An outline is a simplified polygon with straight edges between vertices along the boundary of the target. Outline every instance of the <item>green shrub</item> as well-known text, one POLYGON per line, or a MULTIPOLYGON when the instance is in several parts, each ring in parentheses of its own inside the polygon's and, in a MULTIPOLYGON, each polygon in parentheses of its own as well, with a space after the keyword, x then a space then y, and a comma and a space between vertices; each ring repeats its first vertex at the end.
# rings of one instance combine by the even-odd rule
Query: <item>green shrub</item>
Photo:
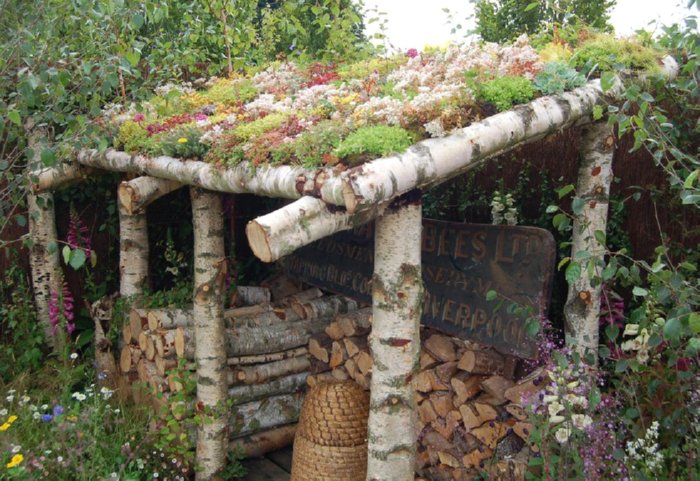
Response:
POLYGON ((314 126, 308 131, 301 134, 295 141, 292 146, 294 155, 301 164, 307 167, 315 167, 324 164, 332 164, 338 159, 335 150, 340 144, 342 139, 347 133, 347 128, 341 123, 330 121, 324 121, 314 126))
POLYGON ((161 140, 160 144, 161 154, 172 157, 187 159, 192 158, 197 159, 201 159, 207 154, 209 147, 199 141, 202 134, 201 130, 191 127, 180 127, 167 134, 167 136, 161 140))
POLYGON ((561 62, 550 62, 545 65, 543 70, 539 72, 534 81, 535 88, 546 95, 551 95, 561 93, 583 85, 586 80, 584 76, 566 64, 561 62))
POLYGON ((353 132, 344 140, 340 144, 335 152, 338 157, 353 165, 375 158, 401 152, 414 143, 414 139, 408 131, 400 127, 394 126, 379 125, 373 126, 363 127, 353 132))
POLYGON ((653 73, 659 71, 658 62, 662 56, 660 52, 631 39, 619 39, 609 35, 598 35, 579 46, 570 61, 572 66, 585 72, 595 70, 599 72, 614 71, 618 65, 628 69, 645 71, 653 73))
POLYGON ((139 123, 131 120, 127 120, 121 125, 113 143, 116 149, 121 149, 129 153, 134 153, 143 150, 148 138, 148 133, 144 127, 139 123))
POLYGON ((261 118, 257 119, 251 122, 240 125, 234 129, 234 134, 240 141, 244 142, 263 134, 268 131, 280 127, 289 116, 289 114, 283 113, 273 113, 261 118))
POLYGON ((254 99, 259 94, 251 79, 244 79, 235 81, 223 80, 219 81, 203 93, 202 96, 213 103, 221 103, 227 105, 233 105, 239 102, 245 103, 254 99))
POLYGON ((532 82, 526 78, 513 76, 505 76, 487 82, 480 86, 477 92, 477 99, 492 103, 497 107, 498 111, 505 111, 511 109, 514 104, 529 102, 534 96, 535 92, 532 82))

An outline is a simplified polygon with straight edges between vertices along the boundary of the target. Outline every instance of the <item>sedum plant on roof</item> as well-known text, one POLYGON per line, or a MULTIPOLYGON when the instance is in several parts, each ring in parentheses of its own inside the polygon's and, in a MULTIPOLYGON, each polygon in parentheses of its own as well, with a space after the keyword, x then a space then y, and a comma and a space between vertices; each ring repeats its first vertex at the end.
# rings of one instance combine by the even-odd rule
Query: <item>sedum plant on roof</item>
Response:
MULTIPOLYGON (((593 59, 600 65, 609 42, 594 38, 572 54, 568 63, 546 64, 553 50, 570 51, 568 46, 544 45, 542 57, 524 35, 510 44, 454 45, 421 53, 415 50, 385 58, 374 57, 346 64, 274 62, 244 74, 235 74, 227 78, 200 79, 192 84, 161 86, 151 100, 126 110, 104 109, 102 123, 115 133, 113 145, 128 152, 199 159, 225 168, 246 160, 254 164, 295 164, 314 167, 339 164, 352 165, 405 150, 410 144, 423 138, 444 136, 496 111, 507 110, 540 94, 553 94, 580 86, 585 79, 574 67, 581 68, 593 59)), ((647 62, 631 62, 629 67, 653 69, 656 56, 644 51, 635 53, 635 58, 652 59, 647 62)), ((615 43, 609 55, 630 50, 615 43)))

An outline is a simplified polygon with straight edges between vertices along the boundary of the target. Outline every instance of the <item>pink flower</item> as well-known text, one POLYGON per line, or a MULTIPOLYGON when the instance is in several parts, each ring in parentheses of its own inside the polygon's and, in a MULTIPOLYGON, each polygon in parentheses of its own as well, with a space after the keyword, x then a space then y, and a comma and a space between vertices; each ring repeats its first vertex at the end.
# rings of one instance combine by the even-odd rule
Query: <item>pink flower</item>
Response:
POLYGON ((141 113, 138 113, 133 116, 133 121, 139 123, 145 120, 145 116, 141 113))
POLYGON ((406 53, 406 55, 410 58, 414 58, 419 55, 417 49, 413 48, 410 48, 406 53))
POLYGON ((199 112, 194 115, 194 117, 196 121, 204 121, 208 118, 206 114, 199 112))

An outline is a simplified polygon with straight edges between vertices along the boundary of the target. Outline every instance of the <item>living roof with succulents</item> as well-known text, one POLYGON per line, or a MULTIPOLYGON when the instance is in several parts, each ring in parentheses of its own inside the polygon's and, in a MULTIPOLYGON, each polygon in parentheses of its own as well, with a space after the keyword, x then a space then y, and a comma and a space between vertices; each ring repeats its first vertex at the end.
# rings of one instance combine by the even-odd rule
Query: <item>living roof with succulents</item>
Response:
POLYGON ((213 78, 180 85, 169 84, 159 87, 150 101, 129 106, 113 105, 105 108, 103 123, 112 135, 114 147, 130 153, 201 160, 222 168, 230 167, 248 160, 254 165, 351 166, 379 157, 401 152, 421 139, 446 136, 452 131, 539 96, 557 94, 583 85, 589 77, 620 66, 635 70, 654 70, 662 54, 630 40, 598 35, 580 43, 575 52, 562 43, 550 43, 537 50, 524 35, 512 44, 503 46, 491 43, 456 46, 420 52, 413 49, 403 54, 382 58, 371 58, 351 64, 332 64, 279 62, 228 78, 213 78))

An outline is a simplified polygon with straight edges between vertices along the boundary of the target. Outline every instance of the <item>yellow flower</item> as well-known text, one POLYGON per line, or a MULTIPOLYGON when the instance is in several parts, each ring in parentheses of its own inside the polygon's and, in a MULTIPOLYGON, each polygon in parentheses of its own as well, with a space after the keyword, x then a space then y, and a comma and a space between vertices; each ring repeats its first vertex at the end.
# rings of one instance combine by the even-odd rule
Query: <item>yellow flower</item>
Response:
POLYGON ((7 422, 11 424, 17 419, 17 416, 15 415, 11 415, 8 419, 8 421, 7 422))
POLYGON ((178 139, 177 142, 181 144, 184 144, 188 142, 187 138, 182 137, 178 139))
POLYGON ((77 417, 73 415, 69 416, 68 415, 66 419, 71 422, 75 422, 77 421, 77 417))
POLYGON ((11 424, 7 422, 1 425, 0 426, 0 432, 3 432, 8 430, 11 424))
POLYGON ((15 454, 12 458, 10 462, 5 466, 8 468, 12 468, 20 464, 24 459, 23 455, 21 454, 15 454))

